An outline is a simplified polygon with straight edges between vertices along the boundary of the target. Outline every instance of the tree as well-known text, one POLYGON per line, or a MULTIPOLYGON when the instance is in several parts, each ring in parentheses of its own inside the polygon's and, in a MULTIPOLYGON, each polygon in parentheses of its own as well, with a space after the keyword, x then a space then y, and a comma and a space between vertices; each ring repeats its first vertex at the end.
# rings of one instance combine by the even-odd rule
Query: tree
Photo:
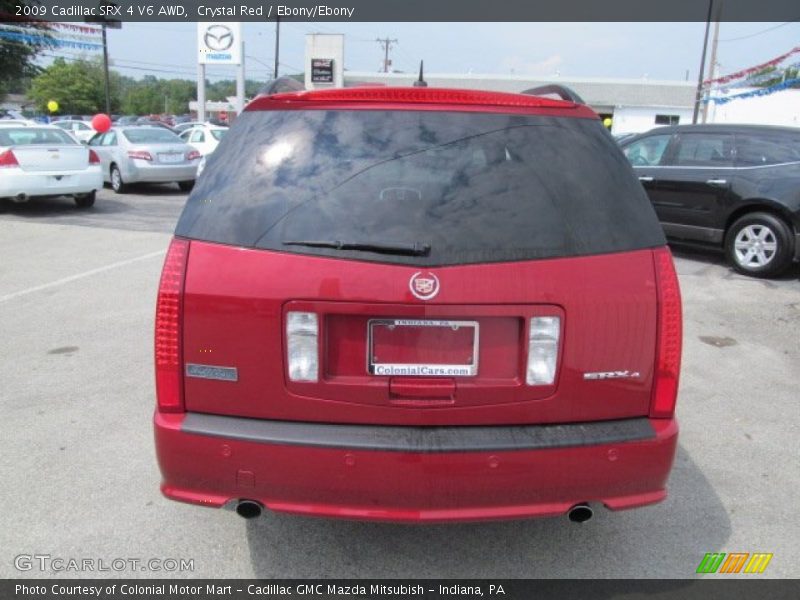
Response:
MULTIPOLYGON (((69 62, 59 57, 32 80, 29 95, 42 111, 50 100, 56 100, 60 106, 59 112, 63 114, 93 114, 105 110, 104 80, 103 67, 101 60, 90 61, 81 59, 69 62)), ((119 105, 118 93, 119 85, 119 77, 115 72, 110 79, 111 87, 112 110, 119 105)))
POLYGON ((0 22, 7 26, 0 37, 0 100, 8 93, 23 91, 28 81, 40 71, 34 61, 39 52, 53 46, 49 35, 50 27, 47 23, 39 22, 27 22, 20 20, 14 13, 17 2, 13 0, 0 0, 0 22))

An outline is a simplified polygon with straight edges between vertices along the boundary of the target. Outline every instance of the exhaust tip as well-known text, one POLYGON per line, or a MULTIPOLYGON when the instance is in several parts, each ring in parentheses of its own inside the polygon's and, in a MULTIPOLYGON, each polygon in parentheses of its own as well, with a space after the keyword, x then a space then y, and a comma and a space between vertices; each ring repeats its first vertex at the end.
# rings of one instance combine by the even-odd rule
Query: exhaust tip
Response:
POLYGON ((251 519, 259 517, 262 513, 262 507, 260 503, 250 500, 240 500, 236 506, 236 513, 244 519, 251 519))
POLYGON ((577 523, 582 523, 587 521, 592 518, 593 514, 592 508, 588 504, 582 503, 574 506, 568 511, 568 517, 570 521, 577 523))

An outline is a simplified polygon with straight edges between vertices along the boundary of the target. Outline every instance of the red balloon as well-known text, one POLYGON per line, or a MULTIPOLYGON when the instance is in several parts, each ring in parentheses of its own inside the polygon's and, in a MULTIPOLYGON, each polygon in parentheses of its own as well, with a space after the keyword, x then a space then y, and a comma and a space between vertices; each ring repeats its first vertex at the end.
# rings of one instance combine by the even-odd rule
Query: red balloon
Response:
POLYGON ((92 127, 99 133, 103 133, 109 130, 112 123, 110 117, 105 114, 101 113, 96 115, 92 118, 91 123, 92 127))

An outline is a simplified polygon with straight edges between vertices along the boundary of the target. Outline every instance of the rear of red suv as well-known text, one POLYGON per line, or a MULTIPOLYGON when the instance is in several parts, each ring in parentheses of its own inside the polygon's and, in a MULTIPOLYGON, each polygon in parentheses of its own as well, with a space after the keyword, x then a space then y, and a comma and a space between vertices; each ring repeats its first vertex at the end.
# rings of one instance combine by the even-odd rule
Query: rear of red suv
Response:
POLYGON ((365 88, 264 95, 251 103, 216 150, 188 200, 166 258, 159 291, 156 320, 156 446, 166 497, 206 506, 235 508, 244 516, 257 516, 263 509, 318 516, 417 522, 514 518, 570 514, 574 521, 589 518, 592 503, 616 510, 662 501, 676 447, 677 425, 674 416, 681 352, 681 305, 677 279, 661 228, 646 196, 621 152, 591 110, 579 104, 534 96, 423 88, 365 88))

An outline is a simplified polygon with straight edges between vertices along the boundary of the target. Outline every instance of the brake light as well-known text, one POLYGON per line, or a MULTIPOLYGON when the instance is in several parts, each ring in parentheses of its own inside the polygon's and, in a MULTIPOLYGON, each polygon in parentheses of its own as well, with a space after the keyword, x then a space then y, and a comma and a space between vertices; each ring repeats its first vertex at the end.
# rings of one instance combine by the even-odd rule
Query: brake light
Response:
POLYGON ((7 151, 0 153, 0 168, 5 168, 20 167, 17 159, 12 150, 7 150, 7 151))
POLYGON ((458 89, 442 89, 418 87, 401 88, 385 87, 361 87, 282 93, 256 98, 248 105, 248 110, 257 110, 270 101, 316 102, 391 102, 425 104, 474 105, 488 105, 510 107, 575 108, 575 103, 535 96, 509 93, 458 89))
POLYGON ((529 329, 528 360, 527 364, 526 381, 527 385, 552 385, 555 379, 560 335, 560 317, 554 316, 534 317, 530 320, 529 329))
POLYGON ((292 381, 314 382, 318 380, 318 319, 316 313, 304 312, 288 312, 286 316, 287 360, 288 377, 292 381))
POLYGON ((129 151, 128 154, 129 158, 149 161, 153 161, 151 154, 146 151, 129 151))
POLYGON ((188 161, 200 159, 201 155, 199 151, 194 150, 187 153, 186 158, 188 161))
POLYGON ((183 289, 190 242, 180 239, 173 239, 168 249, 163 267, 158 291, 155 322, 155 363, 158 409, 163 412, 180 412, 184 411, 182 377, 182 332, 183 310, 183 289))
POLYGON ((651 404, 650 416, 656 418, 669 418, 674 414, 679 382, 682 342, 682 320, 681 299, 678 279, 669 248, 654 249, 654 258, 657 294, 657 338, 654 381, 651 404))
POLYGON ((89 164, 100 164, 100 159, 96 152, 94 150, 90 149, 89 150, 89 164))

